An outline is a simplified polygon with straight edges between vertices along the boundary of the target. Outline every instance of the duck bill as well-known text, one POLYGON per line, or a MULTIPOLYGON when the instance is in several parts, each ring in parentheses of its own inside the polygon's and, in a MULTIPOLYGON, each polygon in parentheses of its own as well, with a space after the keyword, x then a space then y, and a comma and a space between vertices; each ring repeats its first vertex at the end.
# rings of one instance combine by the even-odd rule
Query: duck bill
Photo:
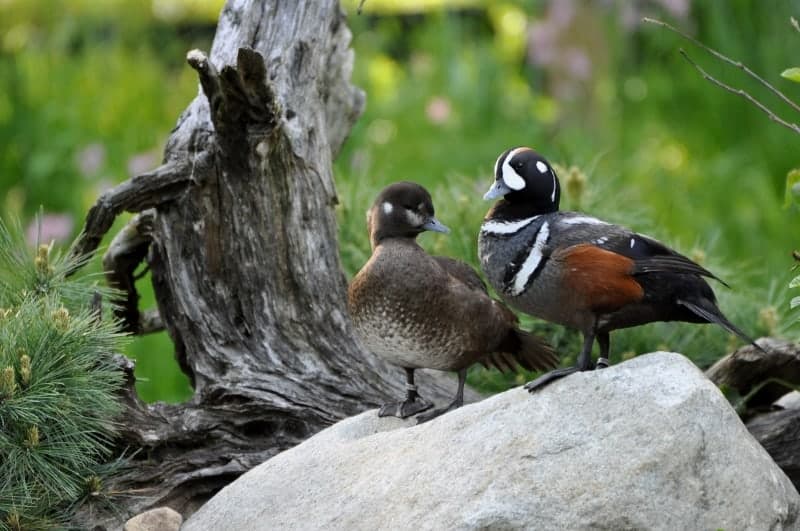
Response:
POLYGON ((498 179, 493 183, 491 187, 486 193, 483 197, 484 200, 490 200, 502 197, 511 192, 512 192, 512 189, 506 185, 503 181, 498 179))
POLYGON ((437 232, 448 234, 451 230, 434 217, 431 217, 426 223, 421 226, 425 230, 437 232))

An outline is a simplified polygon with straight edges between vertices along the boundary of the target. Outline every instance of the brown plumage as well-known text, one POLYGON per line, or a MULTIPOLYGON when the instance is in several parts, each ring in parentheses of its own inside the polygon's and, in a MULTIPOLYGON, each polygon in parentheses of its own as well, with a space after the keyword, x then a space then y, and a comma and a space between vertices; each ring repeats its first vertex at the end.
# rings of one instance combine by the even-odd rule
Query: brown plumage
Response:
POLYGON ((426 230, 446 232, 446 228, 436 220, 430 194, 415 183, 403 182, 391 185, 382 191, 368 213, 368 225, 373 252, 369 260, 354 278, 348 290, 349 308, 357 334, 365 346, 388 362, 406 369, 408 393, 404 401, 383 406, 379 414, 406 417, 432 407, 420 397, 413 382, 413 372, 417 367, 459 372, 459 385, 455 400, 448 407, 419 416, 421 422, 463 404, 463 387, 467 367, 479 361, 503 370, 512 370, 518 365, 528 369, 548 369, 557 365, 557 358, 551 348, 534 336, 518 329, 516 316, 507 307, 488 296, 485 286, 475 271, 465 263, 450 258, 429 256, 415 241, 417 235, 426 230))
POLYGON ((644 294, 643 287, 634 279, 635 262, 628 257, 588 244, 579 244, 555 251, 552 256, 553 261, 563 261, 564 286, 577 298, 576 307, 602 313, 614 312, 627 305, 641 301, 644 294))

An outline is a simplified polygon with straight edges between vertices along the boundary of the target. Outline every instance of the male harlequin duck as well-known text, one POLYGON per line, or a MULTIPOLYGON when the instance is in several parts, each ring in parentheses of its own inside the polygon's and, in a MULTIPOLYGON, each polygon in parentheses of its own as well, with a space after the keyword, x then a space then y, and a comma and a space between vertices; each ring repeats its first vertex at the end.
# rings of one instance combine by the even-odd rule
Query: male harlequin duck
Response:
POLYGON ((580 213, 559 211, 560 185, 554 169, 541 155, 525 146, 503 152, 494 164, 495 182, 483 198, 488 200, 503 197, 489 211, 482 224, 479 237, 479 261, 489 282, 510 306, 540 318, 579 330, 584 334, 584 343, 575 367, 554 370, 525 385, 531 392, 556 379, 574 372, 592 370, 591 349, 596 338, 600 348, 597 368, 608 367, 609 333, 614 330, 659 321, 683 321, 695 323, 715 323, 750 343, 754 342, 726 318, 717 306, 714 293, 703 277, 718 279, 706 269, 654 239, 580 213))
POLYGON ((367 348, 390 363, 405 368, 407 381, 405 401, 383 405, 378 415, 404 418, 429 409, 433 405, 418 394, 414 381, 414 369, 425 368, 458 372, 458 389, 454 400, 449 406, 418 416, 418 422, 423 422, 462 405, 466 369, 477 361, 512 371, 516 363, 529 370, 549 370, 558 364, 557 357, 551 348, 534 336, 518 329, 516 316, 505 306, 489 297, 482 281, 471 267, 454 259, 428 255, 414 240, 423 231, 450 232, 434 216, 434 209, 430 195, 422 186, 409 182, 399 182, 386 187, 378 196, 366 217, 373 255, 353 279, 348 290, 348 306, 357 334, 367 348))

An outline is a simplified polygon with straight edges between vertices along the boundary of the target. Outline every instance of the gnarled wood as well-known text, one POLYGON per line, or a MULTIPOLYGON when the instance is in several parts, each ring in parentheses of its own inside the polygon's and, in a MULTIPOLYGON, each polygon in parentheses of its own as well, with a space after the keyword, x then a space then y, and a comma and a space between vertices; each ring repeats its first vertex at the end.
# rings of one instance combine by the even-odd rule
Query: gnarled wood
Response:
MULTIPOLYGON (((758 340, 763 352, 751 345, 745 345, 733 353, 721 359, 706 371, 706 375, 718 386, 732 389, 742 396, 750 394, 757 386, 770 379, 780 380, 796 385, 800 385, 800 346, 790 342, 773 338, 763 338, 758 340)), ((756 409, 770 406, 778 398, 789 391, 786 386, 776 383, 769 383, 758 389, 748 401, 748 407, 756 409)))
POLYGON ((757 342, 765 350, 761 351, 751 345, 745 345, 735 352, 721 359, 706 371, 706 375, 718 386, 734 390, 741 397, 748 397, 745 410, 740 413, 747 419, 746 426, 797 487, 800 488, 800 410, 792 409, 773 411, 772 403, 791 390, 785 384, 800 385, 800 346, 792 342, 771 338, 762 338, 757 342))
MULTIPOLYGON (((161 319, 173 341, 180 365, 191 379, 196 391, 190 403, 145 405, 135 397, 131 365, 119 360, 130 374, 121 444, 137 450, 130 469, 109 485, 109 490, 135 495, 118 499, 123 516, 157 505, 168 505, 187 515, 214 492, 256 464, 296 444, 327 425, 403 394, 402 370, 389 368, 355 343, 346 311, 346 282, 339 263, 334 206, 337 202, 331 164, 364 106, 364 94, 349 83, 353 57, 349 44, 350 34, 337 0, 252 1, 230 0, 222 11, 210 57, 193 50, 186 59, 199 73, 202 91, 183 113, 166 146, 164 165, 154 172, 128 180, 100 199, 87 218, 83 251, 93 251, 119 212, 153 209, 146 233, 121 238, 108 260, 113 278, 129 289, 137 258, 148 258, 161 319)), ((444 401, 456 383, 445 383, 442 374, 422 374, 419 388, 426 397, 444 401)), ((133 316, 135 289, 128 293, 128 309, 133 316)))
POLYGON ((796 487, 800 490, 800 409, 788 409, 759 415, 750 420, 746 425, 755 438, 760 442, 778 465, 787 475, 796 487))

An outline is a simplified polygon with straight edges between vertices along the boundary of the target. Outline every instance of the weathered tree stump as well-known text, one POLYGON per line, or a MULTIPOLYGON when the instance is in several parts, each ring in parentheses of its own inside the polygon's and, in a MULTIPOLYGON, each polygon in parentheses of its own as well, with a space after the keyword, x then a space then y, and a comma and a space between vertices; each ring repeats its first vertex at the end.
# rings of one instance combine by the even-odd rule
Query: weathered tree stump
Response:
MULTIPOLYGON (((123 183, 101 196, 87 217, 81 253, 94 251, 121 211, 140 212, 114 240, 104 261, 110 282, 127 293, 119 314, 130 331, 138 333, 164 326, 173 340, 180 365, 190 378, 196 392, 190 403, 143 405, 133 390, 132 363, 119 360, 130 376, 120 445, 139 450, 128 469, 107 489, 131 495, 115 499, 123 517, 153 506, 168 505, 187 515, 220 488, 255 465, 292 446, 339 419, 373 407, 404 392, 401 371, 386 366, 354 341, 346 311, 346 280, 339 264, 332 163, 364 105, 363 93, 349 83, 354 54, 349 47, 350 33, 337 0, 254 1, 229 0, 221 14, 210 57, 199 51, 188 52, 187 61, 199 74, 201 91, 182 114, 167 143, 163 166, 123 183), (133 273, 144 259, 152 273, 159 314, 139 312, 133 273)), ((444 400, 454 389, 442 374, 422 374, 420 389, 429 398, 444 400)), ((86 520, 103 521, 97 514, 83 513, 86 520)))
POLYGON ((748 401, 748 407, 755 409, 768 407, 777 399, 791 390, 779 382, 779 380, 795 385, 800 385, 800 347, 791 342, 770 338, 761 338, 758 343, 764 350, 760 350, 750 345, 745 345, 733 353, 721 359, 706 371, 706 375, 718 386, 732 389, 742 396, 753 394, 748 401), (768 379, 773 381, 762 386, 768 379))
POLYGON ((791 390, 786 385, 800 386, 800 346, 791 342, 769 338, 761 338, 758 343, 765 351, 758 350, 749 344, 720 360, 707 370, 706 374, 715 384, 733 389, 741 398, 750 395, 744 416, 747 420, 746 426, 796 486, 800 490, 800 409, 774 410, 772 403, 791 390))
POLYGON ((787 409, 758 415, 746 423, 748 429, 767 451, 780 468, 785 472, 796 488, 800 489, 800 409, 787 409))

